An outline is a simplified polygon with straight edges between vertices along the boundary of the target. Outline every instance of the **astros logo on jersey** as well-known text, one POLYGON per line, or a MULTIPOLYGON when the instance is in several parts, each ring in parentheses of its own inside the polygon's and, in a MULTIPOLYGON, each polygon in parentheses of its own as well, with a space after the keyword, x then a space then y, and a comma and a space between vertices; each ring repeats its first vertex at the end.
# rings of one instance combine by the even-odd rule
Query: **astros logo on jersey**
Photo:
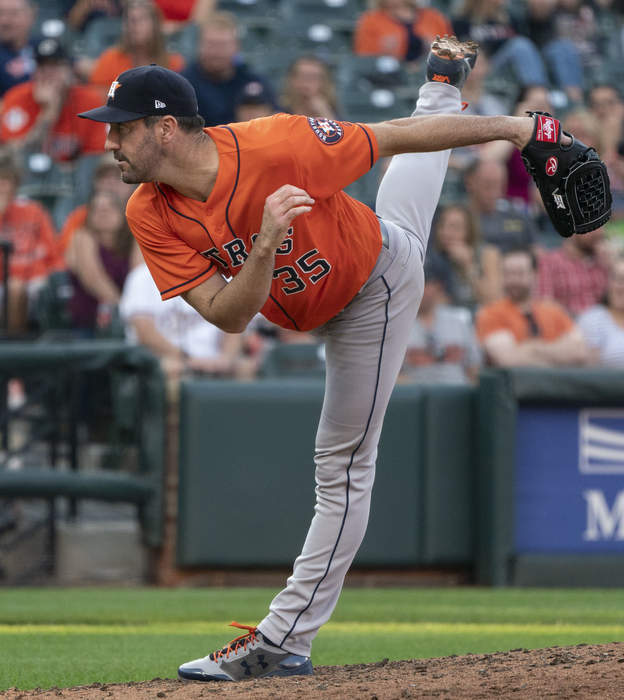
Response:
POLYGON ((113 81, 110 87, 107 95, 109 99, 114 99, 115 94, 116 90, 122 85, 116 80, 114 81, 113 81))
POLYGON ((309 116, 308 121, 310 126, 316 135, 324 144, 329 145, 335 144, 341 140, 343 136, 343 130, 341 125, 336 121, 325 118, 310 118, 309 116))

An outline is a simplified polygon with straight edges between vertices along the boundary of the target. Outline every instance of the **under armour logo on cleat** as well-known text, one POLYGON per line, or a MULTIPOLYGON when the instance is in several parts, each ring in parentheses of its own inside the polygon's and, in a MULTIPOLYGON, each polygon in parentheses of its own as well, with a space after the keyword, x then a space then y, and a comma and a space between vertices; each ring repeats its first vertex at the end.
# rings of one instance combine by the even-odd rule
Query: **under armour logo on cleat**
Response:
MULTIPOLYGON (((245 669, 245 675, 249 676, 253 675, 251 670, 255 664, 249 664, 246 659, 240 662, 240 666, 245 669)), ((267 668, 269 664, 264 661, 264 655, 259 655, 255 658, 257 658, 257 665, 263 670, 267 668)))

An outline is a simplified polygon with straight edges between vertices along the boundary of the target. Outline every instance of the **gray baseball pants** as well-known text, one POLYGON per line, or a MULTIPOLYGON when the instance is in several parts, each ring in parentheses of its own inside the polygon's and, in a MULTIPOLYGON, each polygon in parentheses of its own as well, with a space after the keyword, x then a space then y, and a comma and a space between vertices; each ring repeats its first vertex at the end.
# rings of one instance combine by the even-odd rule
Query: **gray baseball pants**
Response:
MULTIPOLYGON (((432 221, 446 172, 450 151, 429 153, 405 154, 394 157, 380 185, 376 208, 388 235, 388 247, 384 246, 369 279, 348 306, 317 331, 326 344, 326 389, 315 445, 316 504, 314 516, 301 554, 296 560, 286 587, 272 601, 269 614, 258 626, 264 636, 290 653, 309 656, 312 642, 320 627, 330 618, 342 589, 344 578, 363 539, 367 526, 378 444, 387 405, 403 361, 409 336, 421 299, 424 285, 423 262, 432 221)), ((457 113, 461 110, 460 92, 453 86, 429 82, 421 87, 414 114, 457 113)))

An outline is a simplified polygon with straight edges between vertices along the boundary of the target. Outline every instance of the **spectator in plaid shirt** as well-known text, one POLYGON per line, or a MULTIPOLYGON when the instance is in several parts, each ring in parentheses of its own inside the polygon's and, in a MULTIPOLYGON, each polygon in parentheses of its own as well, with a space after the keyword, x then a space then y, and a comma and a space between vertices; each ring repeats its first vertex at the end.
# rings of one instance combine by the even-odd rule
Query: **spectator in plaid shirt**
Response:
POLYGON ((571 315, 575 316, 599 302, 606 292, 608 277, 608 245, 604 238, 604 232, 601 228, 587 234, 573 236, 565 240, 559 248, 544 253, 540 258, 539 263, 537 297, 558 301, 571 315))

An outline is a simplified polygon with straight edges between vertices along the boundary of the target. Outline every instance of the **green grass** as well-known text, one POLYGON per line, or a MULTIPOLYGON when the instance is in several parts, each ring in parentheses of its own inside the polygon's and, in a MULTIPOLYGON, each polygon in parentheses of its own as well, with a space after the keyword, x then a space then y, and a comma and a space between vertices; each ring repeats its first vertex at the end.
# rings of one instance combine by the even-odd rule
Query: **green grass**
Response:
MULTIPOLYGON (((226 625, 233 619, 247 624, 260 621, 275 590, 266 589, 190 590, 128 589, 0 589, 0 692, 8 687, 33 688, 148 679, 155 677, 174 677, 178 663, 207 654, 239 633, 226 625)), ((345 589, 331 622, 324 626, 314 643, 313 660, 317 665, 371 662, 385 658, 398 659, 500 651, 520 647, 532 648, 624 640, 624 590, 432 589, 345 589)))

